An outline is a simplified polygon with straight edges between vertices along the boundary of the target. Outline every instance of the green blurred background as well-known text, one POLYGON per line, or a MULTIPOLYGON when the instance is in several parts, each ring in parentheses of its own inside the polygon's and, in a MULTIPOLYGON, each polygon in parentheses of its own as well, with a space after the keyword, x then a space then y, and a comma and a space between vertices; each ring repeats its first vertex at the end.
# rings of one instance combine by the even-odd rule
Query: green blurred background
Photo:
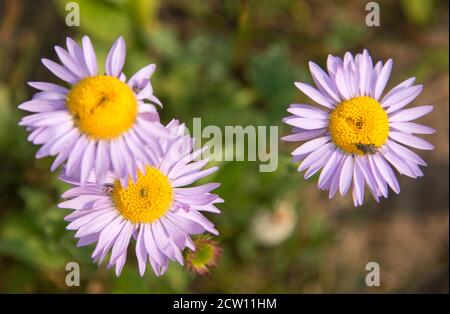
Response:
POLYGON ((78 0, 81 11, 81 27, 68 27, 65 23, 65 1, 0 0, 0 292, 122 292, 149 293, 216 292, 234 293, 409 292, 448 292, 448 203, 448 134, 449 92, 448 56, 449 15, 447 1, 428 0, 380 1, 381 27, 365 26, 365 1, 250 0, 246 1, 78 0), (426 87, 414 104, 432 104, 436 109, 421 121, 437 129, 437 133, 427 138, 437 147, 434 151, 421 153, 430 165, 424 169, 425 176, 417 180, 400 177, 402 192, 378 204, 368 197, 363 207, 354 208, 349 195, 328 200, 326 193, 316 190, 316 178, 306 182, 290 162, 290 153, 295 146, 281 143, 278 170, 272 173, 258 173, 258 162, 219 162, 220 171, 208 180, 222 182, 218 192, 226 201, 221 207, 222 215, 208 215, 220 231, 219 241, 224 250, 220 264, 206 277, 194 276, 173 262, 165 275, 157 279, 150 270, 142 279, 138 274, 135 257, 131 253, 120 279, 112 272, 91 263, 90 256, 93 246, 76 249, 72 231, 66 231, 63 217, 69 212, 56 208, 60 195, 68 186, 57 181, 57 173, 49 173, 51 158, 35 160, 36 147, 26 141, 26 132, 16 125, 23 113, 15 107, 30 97, 33 91, 25 83, 30 80, 59 82, 40 63, 41 56, 56 59, 53 45, 64 45, 66 35, 80 39, 83 34, 90 35, 101 62, 118 34, 125 37, 128 49, 125 70, 127 75, 152 62, 158 66, 152 80, 155 92, 165 106, 160 112, 164 124, 174 117, 192 125, 192 117, 202 117, 202 125, 280 125, 280 137, 290 130, 280 122, 289 103, 308 100, 292 85, 295 80, 311 82, 306 64, 311 59, 324 66, 328 54, 343 55, 345 51, 358 52, 367 47, 375 59, 393 58, 395 63, 390 87, 412 75, 426 87), (365 284, 365 264, 371 261, 379 262, 381 269, 381 287, 368 288, 365 284), (65 282, 65 265, 70 261, 79 262, 81 269, 81 287, 66 287, 65 282))

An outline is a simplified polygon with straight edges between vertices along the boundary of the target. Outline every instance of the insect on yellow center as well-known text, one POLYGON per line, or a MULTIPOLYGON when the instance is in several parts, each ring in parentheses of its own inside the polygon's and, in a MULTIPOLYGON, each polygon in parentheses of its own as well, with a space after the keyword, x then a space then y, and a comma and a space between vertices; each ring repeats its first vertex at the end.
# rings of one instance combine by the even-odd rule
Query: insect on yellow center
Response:
POLYGON ((385 144, 388 137, 389 129, 388 117, 385 111, 375 99, 365 96, 360 96, 342 102, 331 112, 329 120, 329 130, 334 143, 343 150, 347 152, 361 155, 366 153, 364 147, 378 148, 385 144))
POLYGON ((134 184, 131 179, 128 185, 125 189, 118 180, 114 183, 114 187, 111 194, 114 204, 123 217, 134 223, 148 223, 157 220, 161 217, 169 210, 173 200, 173 190, 170 184, 168 177, 159 170, 153 167, 147 166, 144 174, 139 171, 137 180, 134 184))
POLYGON ((74 119, 75 123, 80 130, 82 132, 94 139, 112 139, 119 136, 133 125, 137 115, 137 100, 131 88, 126 84, 117 78, 112 76, 100 75, 101 76, 88 77, 82 80, 71 89, 67 96, 67 106, 74 119))

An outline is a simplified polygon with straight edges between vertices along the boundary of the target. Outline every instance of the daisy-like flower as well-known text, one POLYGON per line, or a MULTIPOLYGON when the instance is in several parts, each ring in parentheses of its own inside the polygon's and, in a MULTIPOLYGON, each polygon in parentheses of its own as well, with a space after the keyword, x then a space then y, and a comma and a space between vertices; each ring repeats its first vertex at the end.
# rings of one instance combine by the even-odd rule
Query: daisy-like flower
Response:
POLYGON ((355 206, 363 204, 365 184, 378 203, 379 197, 388 197, 388 186, 396 193, 400 193, 400 187, 392 166, 401 174, 414 178, 424 175, 419 166, 427 166, 421 157, 406 146, 418 149, 429 150, 433 149, 433 145, 413 134, 431 134, 436 132, 431 128, 411 121, 428 114, 433 108, 432 106, 420 106, 407 109, 403 109, 422 92, 422 85, 414 85, 415 78, 407 79, 383 95, 384 90, 390 76, 393 62, 389 60, 385 63, 379 62, 374 66, 368 51, 364 50, 362 54, 353 55, 347 52, 343 59, 329 55, 327 63, 328 74, 313 62, 309 63, 311 73, 317 88, 298 82, 294 84, 304 93, 323 108, 302 104, 291 104, 288 110, 292 115, 282 120, 293 127, 293 134, 283 137, 284 141, 307 141, 292 152, 294 162, 301 161, 298 171, 306 170, 305 180, 322 169, 318 182, 318 188, 329 191, 329 198, 333 197, 339 188, 340 195, 346 194, 353 182, 353 198, 355 206))
POLYGON ((98 184, 95 179, 95 172, 92 172, 84 186, 62 174, 61 179, 75 186, 61 196, 68 200, 58 205, 62 208, 70 208, 74 211, 64 218, 70 222, 66 229, 77 230, 75 237, 79 239, 78 246, 84 246, 97 243, 92 255, 94 262, 102 263, 110 250, 108 268, 115 265, 116 275, 119 276, 126 260, 128 247, 132 237, 136 240, 135 250, 141 276, 145 273, 148 260, 156 275, 161 275, 168 269, 168 260, 175 260, 183 264, 182 252, 186 247, 195 251, 195 245, 189 235, 207 232, 218 235, 214 225, 202 215, 202 211, 220 213, 215 204, 224 201, 210 192, 218 187, 218 183, 209 183, 193 187, 185 187, 216 171, 217 166, 202 170, 208 161, 207 159, 197 160, 203 149, 192 152, 193 140, 184 134, 185 127, 174 120, 167 127, 174 138, 157 140, 156 152, 150 163, 145 166, 145 172, 139 172, 135 183, 130 179, 126 188, 114 174, 108 174, 106 184, 98 184))
POLYGON ((135 177, 138 169, 143 170, 143 166, 148 158, 148 147, 154 144, 155 137, 168 136, 164 126, 159 123, 159 116, 153 103, 161 105, 160 101, 153 95, 152 86, 149 79, 155 70, 155 65, 151 64, 141 69, 127 81, 122 71, 126 53, 125 40, 120 36, 110 50, 106 59, 105 74, 98 74, 96 55, 89 38, 84 36, 80 47, 72 38, 67 38, 67 50, 57 46, 54 48, 62 64, 43 58, 42 62, 53 74, 70 85, 70 88, 47 82, 28 82, 31 87, 41 90, 33 95, 32 99, 21 104, 18 108, 34 113, 23 118, 19 124, 25 127, 30 133, 28 140, 35 144, 42 145, 35 157, 56 156, 51 166, 52 171, 66 161, 65 176, 79 178, 81 183, 85 183, 92 169, 96 171, 96 179, 100 182, 104 180, 109 169, 118 174, 123 184, 127 183, 129 175, 135 177))

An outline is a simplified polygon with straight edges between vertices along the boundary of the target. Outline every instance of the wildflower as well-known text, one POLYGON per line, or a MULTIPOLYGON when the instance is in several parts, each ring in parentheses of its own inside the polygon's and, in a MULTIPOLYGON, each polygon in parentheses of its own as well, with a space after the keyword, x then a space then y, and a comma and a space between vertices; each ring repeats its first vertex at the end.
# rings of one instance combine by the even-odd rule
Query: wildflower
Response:
POLYGON ((407 79, 382 96, 390 75, 393 63, 391 59, 385 63, 379 62, 374 66, 369 54, 366 49, 362 54, 353 55, 347 52, 343 59, 329 55, 327 64, 328 74, 313 62, 309 64, 316 88, 297 81, 296 86, 315 102, 324 107, 320 109, 313 106, 301 104, 292 104, 287 111, 293 115, 285 118, 284 122, 294 127, 293 134, 283 137, 284 141, 307 141, 292 152, 294 162, 301 161, 298 171, 306 170, 305 179, 309 178, 322 169, 318 183, 319 189, 328 190, 331 199, 339 189, 341 195, 346 194, 353 182, 353 198, 355 207, 363 204, 365 184, 378 203, 379 197, 388 197, 388 185, 396 194, 400 193, 400 187, 392 167, 401 174, 414 178, 424 175, 419 166, 427 166, 421 157, 405 146, 430 151, 434 146, 413 134, 431 134, 436 131, 426 126, 410 122, 427 114, 434 108, 430 106, 421 106, 403 109, 422 92, 422 85, 414 85, 415 78, 407 79))
POLYGON ((90 175, 84 185, 62 174, 61 179, 75 186, 61 196, 67 200, 58 207, 74 209, 72 213, 64 218, 71 223, 66 228, 70 230, 77 230, 75 237, 79 239, 78 246, 82 246, 97 243, 92 256, 95 262, 102 263, 109 251, 111 251, 108 267, 115 266, 117 276, 119 276, 126 260, 128 246, 132 237, 137 241, 135 250, 141 275, 145 274, 147 259, 156 275, 161 275, 168 269, 168 260, 175 260, 183 264, 182 250, 187 247, 195 251, 195 245, 189 235, 207 232, 217 235, 218 233, 214 226, 201 212, 220 213, 215 204, 224 201, 210 192, 218 187, 218 183, 210 183, 192 187, 186 187, 199 179, 207 176, 216 171, 217 166, 202 170, 208 161, 207 159, 194 161, 202 153, 202 149, 192 152, 193 140, 184 134, 185 126, 173 120, 166 128, 174 136, 170 139, 158 139, 156 149, 160 153, 152 158, 150 164, 145 165, 145 172, 139 172, 135 181, 130 180, 126 188, 114 173, 109 173, 105 184, 96 183, 94 170, 90 175))
POLYGON ((122 71, 125 60, 126 51, 124 38, 119 37, 110 50, 106 60, 106 74, 98 74, 96 55, 89 38, 84 36, 80 47, 72 38, 67 38, 67 50, 57 46, 54 48, 62 64, 43 58, 42 62, 53 74, 70 85, 70 88, 48 82, 29 82, 30 86, 40 90, 32 96, 32 99, 21 104, 18 108, 34 113, 23 118, 19 124, 25 127, 30 133, 28 140, 37 145, 42 145, 36 154, 36 159, 48 156, 56 156, 51 166, 52 171, 67 161, 64 171, 66 176, 79 179, 81 184, 85 183, 91 171, 95 168, 96 180, 100 182, 104 181, 108 171, 114 171, 120 178, 123 185, 127 184, 128 176, 135 176, 138 169, 142 171, 156 137, 167 136, 167 131, 159 122, 159 116, 153 104, 162 105, 153 94, 152 86, 149 79, 155 70, 155 65, 151 64, 141 69, 127 81, 122 71))

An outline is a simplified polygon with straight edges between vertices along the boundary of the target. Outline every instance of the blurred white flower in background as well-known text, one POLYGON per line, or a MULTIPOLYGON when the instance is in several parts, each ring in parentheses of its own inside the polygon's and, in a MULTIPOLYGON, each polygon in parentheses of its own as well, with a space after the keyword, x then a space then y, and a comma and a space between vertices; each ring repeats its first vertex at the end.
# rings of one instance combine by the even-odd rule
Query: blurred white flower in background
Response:
POLYGON ((276 246, 284 241, 292 234, 297 222, 297 214, 295 210, 295 204, 289 200, 282 200, 275 205, 273 211, 267 210, 259 210, 254 216, 251 221, 251 234, 254 241, 263 246, 276 246))

